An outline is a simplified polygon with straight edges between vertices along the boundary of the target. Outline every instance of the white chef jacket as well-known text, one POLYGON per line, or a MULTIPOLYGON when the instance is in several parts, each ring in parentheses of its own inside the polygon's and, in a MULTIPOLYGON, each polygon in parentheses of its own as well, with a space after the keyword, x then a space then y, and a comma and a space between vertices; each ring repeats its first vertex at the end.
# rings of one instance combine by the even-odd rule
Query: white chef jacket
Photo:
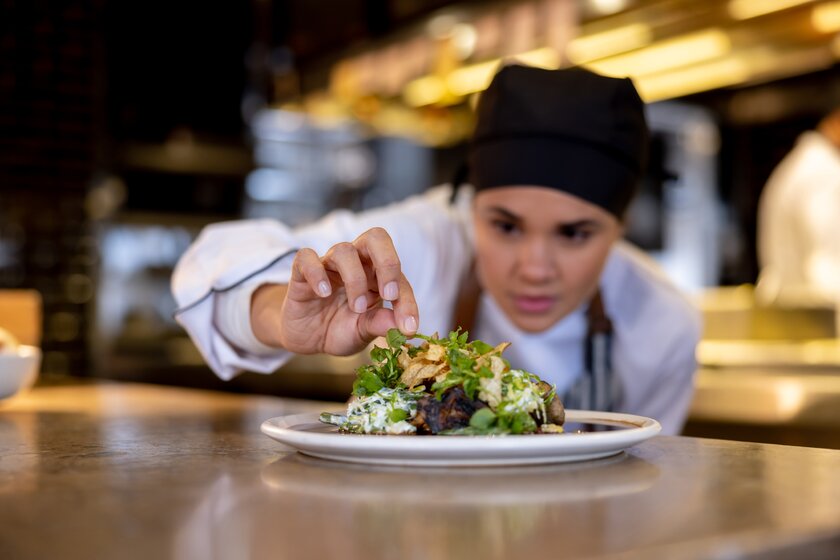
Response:
MULTIPOLYGON (((470 189, 463 189, 454 205, 450 203, 451 187, 443 186, 392 205, 360 213, 337 210, 314 224, 293 230, 274 220, 246 220, 209 225, 178 262, 171 285, 180 310, 176 315, 214 371, 225 380, 243 370, 272 373, 291 357, 290 353, 265 346, 256 340, 250 326, 250 296, 263 283, 288 283, 295 248, 308 247, 322 255, 337 242, 350 241, 371 227, 379 226, 388 231, 401 258, 403 271, 413 288, 420 312, 419 332, 447 334, 453 327, 453 315, 459 288, 473 257, 470 189)), ((612 249, 601 278, 603 305, 613 324, 612 365, 623 390, 615 410, 653 417, 660 421, 666 434, 678 433, 685 419, 692 394, 696 345, 702 332, 699 314, 641 251, 622 241, 612 249)), ((530 371, 555 385, 561 395, 584 373, 584 346, 587 328, 586 303, 549 329, 540 333, 527 333, 513 325, 486 291, 479 300, 473 336, 494 345, 504 341, 513 342, 505 354, 513 367, 530 371)))
POLYGON ((840 151, 820 133, 812 131, 802 135, 794 148, 773 172, 760 197, 758 220, 758 245, 761 270, 757 293, 765 302, 786 305, 833 305, 840 301, 840 220, 837 216, 840 211, 840 151))

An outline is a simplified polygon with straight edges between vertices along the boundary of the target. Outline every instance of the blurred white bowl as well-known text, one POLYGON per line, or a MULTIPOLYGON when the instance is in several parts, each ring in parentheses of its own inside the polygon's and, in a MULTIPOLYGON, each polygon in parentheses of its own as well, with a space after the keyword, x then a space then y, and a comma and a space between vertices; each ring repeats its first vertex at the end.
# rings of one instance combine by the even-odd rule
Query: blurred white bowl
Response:
POLYGON ((38 347, 21 345, 13 350, 0 351, 0 399, 8 398, 31 387, 34 383, 37 377, 41 360, 41 352, 38 347))

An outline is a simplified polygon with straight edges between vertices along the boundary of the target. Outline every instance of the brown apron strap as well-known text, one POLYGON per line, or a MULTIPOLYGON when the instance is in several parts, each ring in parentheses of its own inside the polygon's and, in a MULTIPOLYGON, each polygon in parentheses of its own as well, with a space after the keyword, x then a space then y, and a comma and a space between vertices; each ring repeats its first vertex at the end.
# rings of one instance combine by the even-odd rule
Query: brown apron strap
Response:
POLYGON ((474 260, 462 280, 456 302, 453 318, 453 330, 459 327, 464 331, 472 332, 474 325, 481 293, 481 289, 478 283, 475 268, 474 260))
POLYGON ((578 402, 571 402, 566 406, 611 412, 616 406, 620 389, 617 378, 613 373, 612 360, 612 343, 613 325, 605 310, 600 289, 598 289, 591 300, 587 311, 588 329, 585 345, 585 371, 582 377, 569 392, 567 396, 578 402))
POLYGON ((591 299, 590 304, 587 310, 588 328, 588 335, 591 336, 597 333, 606 334, 612 333, 613 329, 612 323, 605 311, 601 292, 599 288, 591 299))

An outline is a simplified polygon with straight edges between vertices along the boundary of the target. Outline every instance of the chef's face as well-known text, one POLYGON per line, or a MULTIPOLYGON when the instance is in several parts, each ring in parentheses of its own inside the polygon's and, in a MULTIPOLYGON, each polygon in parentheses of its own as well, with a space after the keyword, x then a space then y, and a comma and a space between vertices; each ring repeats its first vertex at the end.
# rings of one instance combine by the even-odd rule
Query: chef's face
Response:
POLYGON ((548 329, 593 295, 598 285, 598 280, 612 245, 623 233, 618 219, 607 211, 572 195, 544 187, 514 186, 488 189, 477 193, 474 202, 474 220, 477 274, 480 285, 488 292, 517 327, 528 332, 540 332, 548 329))

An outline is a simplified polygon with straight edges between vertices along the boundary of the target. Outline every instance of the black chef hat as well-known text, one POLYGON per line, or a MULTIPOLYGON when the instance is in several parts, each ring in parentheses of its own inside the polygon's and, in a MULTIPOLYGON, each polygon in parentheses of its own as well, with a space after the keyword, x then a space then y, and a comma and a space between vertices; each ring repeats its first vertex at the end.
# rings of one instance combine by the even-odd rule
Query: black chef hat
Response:
POLYGON ((605 77, 580 68, 549 70, 510 64, 500 70, 480 98, 477 109, 478 120, 469 152, 469 181, 477 191, 495 187, 518 185, 544 186, 564 191, 601 207, 621 218, 636 189, 646 164, 648 144, 648 132, 641 100, 631 80, 605 77))

